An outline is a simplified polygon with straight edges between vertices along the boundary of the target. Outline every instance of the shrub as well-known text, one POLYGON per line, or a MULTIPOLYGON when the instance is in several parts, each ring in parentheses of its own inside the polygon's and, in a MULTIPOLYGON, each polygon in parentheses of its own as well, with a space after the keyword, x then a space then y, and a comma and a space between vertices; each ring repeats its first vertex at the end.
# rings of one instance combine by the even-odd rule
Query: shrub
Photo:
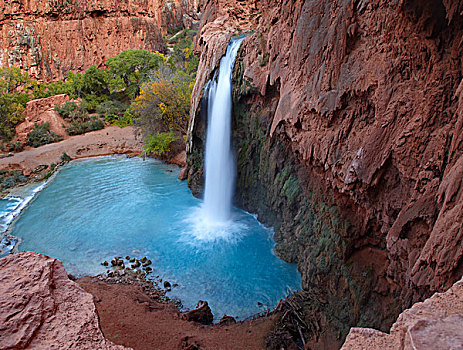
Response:
POLYGON ((10 177, 5 178, 2 185, 3 188, 11 188, 15 186, 16 184, 15 178, 10 176, 10 177))
POLYGON ((70 135, 78 135, 83 134, 90 131, 98 130, 104 128, 104 122, 99 118, 90 118, 88 114, 87 108, 87 102, 83 99, 79 106, 76 102, 67 102, 61 107, 55 105, 55 110, 66 120, 70 121, 70 123, 66 129, 66 132, 70 135))
POLYGON ((2 151, 5 152, 20 152, 24 149, 24 145, 20 142, 18 141, 14 142, 8 142, 7 144, 3 144, 2 147, 2 151))
POLYGON ((171 143, 177 139, 177 136, 171 131, 169 132, 151 134, 146 138, 144 148, 147 154, 151 155, 160 156, 170 151, 170 147, 171 143))
POLYGON ((60 107, 59 105, 55 105, 54 110, 64 119, 71 122, 76 121, 85 122, 88 118, 88 112, 86 108, 85 103, 81 103, 79 104, 73 101, 69 101, 60 107))
POLYGON ((168 67, 164 67, 153 74, 152 81, 144 85, 139 95, 136 99, 131 108, 137 116, 136 123, 139 127, 140 125, 147 135, 170 130, 181 132, 183 134, 187 133, 191 93, 193 82, 192 77, 181 71, 175 71, 168 67))
POLYGON ((104 127, 104 122, 99 118, 95 118, 84 122, 75 121, 70 123, 68 127, 66 128, 66 132, 70 135, 78 135, 83 134, 87 132, 103 129, 104 127))
POLYGON ((64 152, 63 153, 60 158, 61 161, 64 162, 68 162, 72 160, 72 159, 69 155, 64 152))
POLYGON ((120 127, 124 127, 133 124, 132 117, 133 117, 128 108, 129 106, 121 101, 115 100, 106 101, 98 105, 96 110, 105 121, 111 124, 116 125, 120 127))
POLYGON ((26 182, 27 181, 27 177, 26 177, 21 173, 17 171, 12 171, 8 173, 8 171, 4 172, 2 172, 0 176, 2 176, 1 180, 0 181, 2 181, 1 187, 4 188, 11 188, 15 186, 20 183, 26 182), (2 177, 5 175, 7 177, 2 177))
POLYGON ((82 99, 81 104, 82 108, 85 108, 86 111, 95 112, 98 106, 98 105, 108 100, 108 96, 105 95, 99 96, 92 94, 88 95, 87 95, 82 99))
POLYGON ((49 129, 51 123, 44 123, 42 124, 36 124, 34 129, 28 136, 28 140, 30 145, 34 147, 38 147, 43 145, 60 141, 64 138, 49 129))

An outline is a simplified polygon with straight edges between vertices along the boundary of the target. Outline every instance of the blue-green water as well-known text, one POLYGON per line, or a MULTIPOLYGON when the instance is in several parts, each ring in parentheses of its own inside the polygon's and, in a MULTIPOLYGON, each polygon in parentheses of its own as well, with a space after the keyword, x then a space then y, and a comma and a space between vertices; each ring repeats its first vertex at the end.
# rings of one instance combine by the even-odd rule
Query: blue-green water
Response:
POLYGON ((153 160, 143 161, 139 159, 113 156, 71 163, 62 169, 50 185, 41 191, 12 227, 12 234, 23 239, 19 250, 31 250, 61 259, 68 272, 77 275, 99 274, 107 271, 100 263, 115 256, 146 256, 153 261, 154 274, 178 285, 167 296, 179 298, 186 308, 193 308, 199 299, 208 301, 217 319, 225 313, 242 319, 276 305, 289 291, 299 289, 302 282, 295 266, 279 259, 271 252, 274 245, 271 230, 264 227, 251 215, 237 209, 233 209, 233 222, 218 226, 202 221, 202 201, 193 197, 185 183, 178 180, 178 168, 153 160), (265 306, 258 306, 258 301, 265 306))

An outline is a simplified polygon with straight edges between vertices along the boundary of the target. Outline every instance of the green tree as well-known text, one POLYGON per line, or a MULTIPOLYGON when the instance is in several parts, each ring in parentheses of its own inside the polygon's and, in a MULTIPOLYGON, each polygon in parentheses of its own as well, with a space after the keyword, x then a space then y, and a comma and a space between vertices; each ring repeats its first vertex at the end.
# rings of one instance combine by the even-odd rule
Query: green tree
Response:
POLYGON ((150 73, 154 70, 158 69, 166 60, 165 56, 158 52, 152 53, 145 50, 127 50, 118 55, 107 59, 106 64, 109 68, 109 72, 106 73, 106 77, 109 87, 112 92, 124 89, 129 98, 132 99, 138 96, 140 85, 148 80, 150 73))
POLYGON ((14 135, 14 126, 25 119, 23 113, 27 102, 29 101, 30 97, 27 92, 27 88, 32 82, 27 72, 23 72, 19 67, 14 66, 10 67, 0 67, 0 137, 5 141, 9 141, 14 135))
POLYGON ((170 151, 170 145, 178 138, 173 131, 168 131, 170 132, 155 133, 147 136, 144 147, 146 153, 149 155, 151 154, 157 156, 161 156, 166 153, 170 151))
POLYGON ((86 70, 83 76, 81 86, 81 91, 83 95, 95 95, 97 96, 108 95, 109 93, 108 85, 106 81, 106 77, 105 73, 94 65, 93 65, 88 69, 86 70))
POLYGON ((0 94, 10 94, 16 92, 18 88, 23 86, 27 84, 31 81, 29 74, 27 72, 23 71, 17 66, 13 66, 11 67, 0 67, 0 94))

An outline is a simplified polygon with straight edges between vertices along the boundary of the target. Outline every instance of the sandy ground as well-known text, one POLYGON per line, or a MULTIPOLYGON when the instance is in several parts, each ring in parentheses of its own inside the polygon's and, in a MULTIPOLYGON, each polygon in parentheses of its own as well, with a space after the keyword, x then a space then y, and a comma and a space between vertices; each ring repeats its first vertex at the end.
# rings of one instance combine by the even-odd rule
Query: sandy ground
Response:
POLYGON ((101 328, 106 338, 114 342, 137 350, 168 349, 253 349, 265 349, 265 337, 271 330, 274 323, 273 316, 225 326, 205 326, 182 320, 178 311, 173 304, 164 304, 151 300, 138 286, 118 284, 110 284, 99 280, 95 277, 85 277, 76 281, 86 290, 93 295, 99 318, 101 328))
POLYGON ((0 159, 0 169, 4 169, 21 170, 26 176, 40 165, 54 163, 58 163, 63 153, 67 154, 73 159, 99 156, 111 154, 139 154, 143 151, 143 147, 141 136, 137 135, 135 128, 131 127, 120 128, 116 126, 112 126, 104 129, 76 136, 70 137, 60 142, 46 145, 36 148, 31 148, 19 153, 14 154, 14 156, 0 159))

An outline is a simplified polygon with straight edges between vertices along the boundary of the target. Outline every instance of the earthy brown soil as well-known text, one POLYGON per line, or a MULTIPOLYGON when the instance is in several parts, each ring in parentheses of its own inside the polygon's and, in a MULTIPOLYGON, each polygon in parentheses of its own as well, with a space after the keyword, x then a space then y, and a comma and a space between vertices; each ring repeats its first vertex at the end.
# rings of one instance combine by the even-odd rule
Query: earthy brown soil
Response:
POLYGON ((99 318, 101 328, 106 338, 111 341, 137 350, 170 349, 265 349, 265 336, 271 331, 274 321, 274 316, 242 322, 227 326, 206 326, 186 321, 181 319, 181 314, 173 304, 154 301, 143 292, 141 287, 135 285, 113 284, 101 281, 96 277, 84 277, 77 281, 82 288, 93 295, 99 318))
POLYGON ((83 135, 73 136, 60 142, 49 144, 36 148, 30 148, 22 152, 14 154, 13 156, 0 159, 0 168, 7 168, 15 170, 19 170, 28 175, 32 171, 39 166, 45 164, 58 163, 63 153, 67 154, 73 159, 99 156, 111 154, 140 154, 143 150, 141 136, 137 136, 136 128, 130 127, 120 128, 116 126, 112 126, 101 130, 87 133, 83 135))

